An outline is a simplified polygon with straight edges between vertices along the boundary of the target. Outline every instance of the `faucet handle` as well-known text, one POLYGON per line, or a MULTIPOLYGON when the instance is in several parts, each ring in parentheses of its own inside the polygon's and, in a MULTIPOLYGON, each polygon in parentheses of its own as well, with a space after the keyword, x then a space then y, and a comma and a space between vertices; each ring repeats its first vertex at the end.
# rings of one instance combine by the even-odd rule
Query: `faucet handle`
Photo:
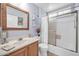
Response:
POLYGON ((6 32, 6 36, 8 39, 8 32, 6 32))
POLYGON ((21 38, 19 38, 19 41, 23 39, 21 38))

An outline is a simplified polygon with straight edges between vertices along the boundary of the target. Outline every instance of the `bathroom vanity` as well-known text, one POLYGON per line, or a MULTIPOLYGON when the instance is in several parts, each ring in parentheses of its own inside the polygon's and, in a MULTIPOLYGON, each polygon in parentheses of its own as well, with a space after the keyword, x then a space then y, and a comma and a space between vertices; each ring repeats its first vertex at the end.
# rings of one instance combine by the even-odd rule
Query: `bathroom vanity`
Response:
MULTIPOLYGON (((16 31, 23 30, 29 30, 29 12, 26 11, 21 9, 21 8, 15 6, 8 3, 0 3, 0 10, 1 8, 0 15, 0 26, 4 32, 2 32, 0 32, 4 34, 4 33, 5 32, 6 33, 7 32, 8 33, 8 31, 14 31, 18 30, 16 31)), ((25 38, 25 37, 21 39, 23 40, 19 40, 16 38, 13 39, 13 38, 10 39, 14 41, 11 41, 5 44, 0 44, 0 55, 3 56, 37 56, 38 54, 38 39, 33 37, 29 37, 25 38)), ((0 39, 5 38, 7 39, 8 37, 9 39, 8 34, 5 35, 0 35, 2 36, 4 36, 0 39)))
POLYGON ((37 56, 38 54, 38 42, 37 41, 32 43, 27 46, 21 47, 23 48, 17 49, 17 50, 12 52, 6 55, 13 56, 37 56))
POLYGON ((32 38, 25 38, 21 41, 15 41, 17 40, 13 41, 12 41, 6 44, 0 46, 0 55, 3 56, 38 56, 38 40, 40 39, 32 38), (12 49, 8 49, 8 47, 14 47, 12 49), (5 49, 3 49, 4 46, 5 49))

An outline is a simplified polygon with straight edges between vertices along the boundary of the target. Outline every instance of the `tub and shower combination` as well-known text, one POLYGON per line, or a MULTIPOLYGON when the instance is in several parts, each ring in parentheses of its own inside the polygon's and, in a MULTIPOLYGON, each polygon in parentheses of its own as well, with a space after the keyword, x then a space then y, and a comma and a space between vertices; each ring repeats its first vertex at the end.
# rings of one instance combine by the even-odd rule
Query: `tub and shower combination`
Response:
POLYGON ((78 47, 78 40, 79 42, 78 37, 78 31, 79 33, 78 28, 78 11, 72 11, 74 12, 69 12, 64 14, 53 17, 50 18, 48 22, 48 51, 52 53, 53 54, 63 56, 67 56, 72 55, 70 56, 74 55, 78 55, 79 57, 78 49, 79 45, 78 47))

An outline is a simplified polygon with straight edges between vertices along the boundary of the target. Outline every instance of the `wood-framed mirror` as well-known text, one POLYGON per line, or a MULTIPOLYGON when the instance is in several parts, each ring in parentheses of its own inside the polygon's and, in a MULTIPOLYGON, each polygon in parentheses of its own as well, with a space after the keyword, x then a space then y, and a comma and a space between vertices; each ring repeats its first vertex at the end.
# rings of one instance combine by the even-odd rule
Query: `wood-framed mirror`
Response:
POLYGON ((28 12, 21 9, 11 4, 7 3, 2 3, 0 4, 1 6, 1 25, 3 30, 29 30, 29 13, 28 12))

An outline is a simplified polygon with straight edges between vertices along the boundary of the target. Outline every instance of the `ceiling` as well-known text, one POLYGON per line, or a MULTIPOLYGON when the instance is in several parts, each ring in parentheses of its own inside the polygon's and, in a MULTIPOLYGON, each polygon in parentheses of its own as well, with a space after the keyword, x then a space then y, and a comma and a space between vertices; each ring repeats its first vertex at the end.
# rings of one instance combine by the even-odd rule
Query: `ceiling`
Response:
POLYGON ((65 6, 70 5, 70 3, 36 3, 34 4, 41 8, 47 12, 55 10, 59 8, 61 8, 65 6))

